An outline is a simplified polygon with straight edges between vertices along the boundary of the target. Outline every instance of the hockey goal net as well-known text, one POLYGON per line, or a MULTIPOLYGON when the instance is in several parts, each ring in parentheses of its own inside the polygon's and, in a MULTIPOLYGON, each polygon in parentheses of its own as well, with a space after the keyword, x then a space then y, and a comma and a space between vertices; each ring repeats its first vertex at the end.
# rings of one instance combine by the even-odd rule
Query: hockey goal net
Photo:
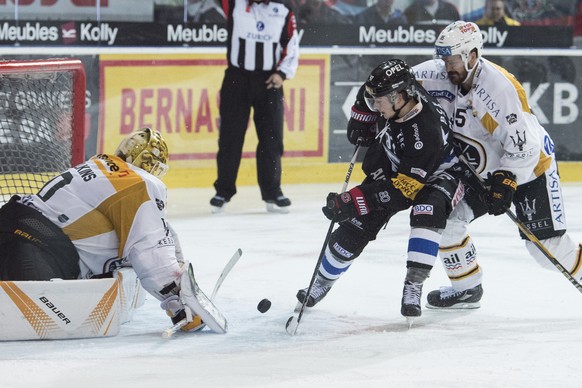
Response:
POLYGON ((49 180, 64 170, 83 161, 84 157, 85 107, 85 72, 81 61, 74 59, 51 59, 45 60, 0 61, 0 204, 5 203, 13 194, 28 194, 35 193, 49 180))

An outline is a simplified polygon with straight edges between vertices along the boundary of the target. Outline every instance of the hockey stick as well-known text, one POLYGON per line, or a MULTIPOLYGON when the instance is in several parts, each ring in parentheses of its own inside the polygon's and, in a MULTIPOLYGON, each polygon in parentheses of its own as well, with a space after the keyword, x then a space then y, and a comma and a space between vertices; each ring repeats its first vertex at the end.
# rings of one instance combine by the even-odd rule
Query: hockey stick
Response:
MULTIPOLYGON (((233 255, 223 269, 219 277, 216 282, 212 293, 210 299, 213 302, 219 289, 227 276, 238 261, 242 255, 242 250, 239 248, 233 255)), ((162 338, 168 338, 170 337, 188 323, 187 319, 182 319, 171 327, 167 329, 162 332, 162 338)))
MULTIPOLYGON (((296 308, 296 315, 290 316, 286 323, 285 327, 288 334, 295 335, 302 318, 309 296, 315 282, 316 277, 328 244, 335 224, 335 219, 332 219, 327 232, 326 236, 312 275, 309 286, 307 290, 306 297, 301 304, 299 309, 296 308)), ((342 193, 346 191, 355 163, 360 146, 359 142, 355 149, 351 160, 349 166, 343 186, 341 191, 342 193)))
MULTIPOLYGON (((535 245, 544 256, 576 287, 582 293, 582 286, 566 269, 548 250, 532 232, 527 227, 522 221, 518 219, 515 213, 511 209, 507 209, 505 213, 514 223, 528 240, 535 245)), ((488 188, 484 179, 467 160, 462 154, 459 158, 469 169, 475 176, 483 189, 487 190, 488 188)))
POLYGON ((210 298, 213 301, 216 295, 224 280, 234 266, 238 261, 242 255, 242 250, 239 248, 233 255, 222 271, 218 279, 217 280, 210 298))

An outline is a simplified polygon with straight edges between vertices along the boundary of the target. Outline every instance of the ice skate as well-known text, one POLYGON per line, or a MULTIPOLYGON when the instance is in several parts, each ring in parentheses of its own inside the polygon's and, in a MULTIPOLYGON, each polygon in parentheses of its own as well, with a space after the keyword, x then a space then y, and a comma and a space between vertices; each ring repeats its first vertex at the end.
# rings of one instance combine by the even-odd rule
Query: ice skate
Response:
MULTIPOLYGON (((318 277, 314 283, 307 301, 306 307, 313 307, 318 303, 325 297, 332 287, 332 283, 321 279, 318 277)), ((300 308, 305 300, 307 293, 308 288, 306 288, 298 291, 296 295, 298 302, 298 307, 300 308)))
POLYGON ((433 309, 475 309, 481 307, 479 302, 483 294, 483 290, 481 285, 475 286, 477 287, 462 291, 457 291, 452 287, 442 287, 438 290, 431 291, 428 295, 426 307, 433 309))
POLYGON ((401 313, 407 320, 410 329, 416 317, 420 317, 422 312, 421 309, 420 300, 422 293, 422 283, 417 283, 406 280, 404 283, 401 312, 401 313))

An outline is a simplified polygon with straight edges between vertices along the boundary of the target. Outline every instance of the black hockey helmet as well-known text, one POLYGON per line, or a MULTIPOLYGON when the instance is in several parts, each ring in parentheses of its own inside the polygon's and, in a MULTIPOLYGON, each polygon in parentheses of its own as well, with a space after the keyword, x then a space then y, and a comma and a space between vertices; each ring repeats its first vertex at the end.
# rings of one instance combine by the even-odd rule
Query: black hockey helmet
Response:
POLYGON ((376 67, 370 74, 365 84, 367 94, 373 97, 380 97, 395 92, 407 91, 408 96, 413 97, 417 94, 414 86, 415 80, 412 70, 405 62, 399 59, 390 59, 376 67))

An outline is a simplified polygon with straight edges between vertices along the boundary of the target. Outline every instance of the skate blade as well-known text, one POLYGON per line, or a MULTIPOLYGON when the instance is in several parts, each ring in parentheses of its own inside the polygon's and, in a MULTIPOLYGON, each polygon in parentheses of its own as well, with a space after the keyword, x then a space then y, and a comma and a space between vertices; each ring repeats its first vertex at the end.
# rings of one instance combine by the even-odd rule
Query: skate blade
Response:
POLYGON ((417 317, 405 317, 408 325, 408 329, 412 329, 411 328, 414 322, 417 317))
POLYGON ((431 305, 427 303, 425 306, 426 308, 436 310, 460 310, 467 309, 467 310, 480 308, 480 302, 474 302, 472 303, 458 303, 452 306, 446 307, 442 307, 431 305))

